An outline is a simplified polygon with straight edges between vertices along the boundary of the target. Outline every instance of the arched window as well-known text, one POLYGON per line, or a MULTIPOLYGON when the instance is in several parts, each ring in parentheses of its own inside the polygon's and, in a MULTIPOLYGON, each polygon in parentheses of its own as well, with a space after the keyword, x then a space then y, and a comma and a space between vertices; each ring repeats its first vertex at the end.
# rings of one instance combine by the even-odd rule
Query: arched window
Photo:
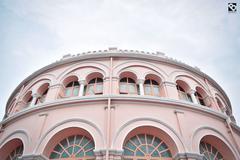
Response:
POLYGON ((205 106, 205 104, 204 99, 200 93, 196 91, 195 94, 196 100, 197 98, 198 103, 204 106, 205 106))
POLYGON ((120 90, 119 88, 120 94, 137 94, 137 89, 135 81, 131 78, 129 77, 124 77, 120 79, 120 90))
POLYGON ((78 159, 85 160, 91 160, 95 159, 94 152, 93 153, 94 147, 95 149, 94 143, 92 140, 85 136, 79 135, 74 135, 66 138, 61 141, 55 146, 49 157, 50 160, 63 160, 61 159, 68 160, 80 160, 78 159))
POLYGON ((177 86, 176 86, 178 91, 179 99, 187 101, 192 102, 191 96, 188 92, 187 94, 186 92, 181 86, 177 84, 177 86))
POLYGON ((88 82, 86 91, 86 95, 96 95, 103 94, 103 79, 98 77, 96 78, 91 79, 89 82, 88 82))
POLYGON ((39 96, 37 99, 36 104, 43 103, 44 103, 49 89, 49 85, 47 82, 45 85, 44 83, 41 87, 40 86, 38 90, 39 96))
POLYGON ((31 104, 33 99, 32 95, 32 91, 30 91, 23 97, 23 101, 25 104, 25 108, 29 107, 31 104))
POLYGON ((145 160, 160 160, 158 159, 165 160, 172 160, 172 155, 167 145, 159 138, 149 134, 137 134, 131 138, 125 143, 123 148, 124 150, 123 154, 124 158, 124 159, 131 160, 140 160, 138 159, 145 160))
POLYGON ((6 160, 18 160, 21 155, 22 157, 23 151, 23 145, 21 145, 19 146, 11 152, 8 156, 6 160))
POLYGON ((200 153, 204 155, 204 158, 202 159, 207 160, 223 160, 223 156, 222 155, 215 147, 208 143, 202 142, 200 144, 200 153))
POLYGON ((78 81, 72 81, 70 82, 66 85, 64 95, 65 97, 69 97, 78 96, 79 90, 79 86, 80 86, 78 81))
POLYGON ((159 96, 160 95, 160 91, 159 84, 158 82, 152 79, 146 79, 144 83, 144 91, 145 95, 159 96))

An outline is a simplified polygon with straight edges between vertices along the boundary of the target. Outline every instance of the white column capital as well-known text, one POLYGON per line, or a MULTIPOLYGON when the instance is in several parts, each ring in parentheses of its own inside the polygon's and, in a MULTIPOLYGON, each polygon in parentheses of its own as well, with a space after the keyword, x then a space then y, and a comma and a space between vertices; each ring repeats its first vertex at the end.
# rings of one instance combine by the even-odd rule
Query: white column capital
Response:
POLYGON ((42 96, 38 93, 33 93, 31 96, 34 98, 38 98, 42 96))
POLYGON ((137 82, 137 84, 143 84, 145 80, 143 79, 138 79, 137 82))
POLYGON ((86 84, 86 80, 80 80, 78 81, 81 86, 81 84, 85 85, 86 84))
POLYGON ((187 92, 190 94, 195 94, 196 90, 191 89, 187 92))

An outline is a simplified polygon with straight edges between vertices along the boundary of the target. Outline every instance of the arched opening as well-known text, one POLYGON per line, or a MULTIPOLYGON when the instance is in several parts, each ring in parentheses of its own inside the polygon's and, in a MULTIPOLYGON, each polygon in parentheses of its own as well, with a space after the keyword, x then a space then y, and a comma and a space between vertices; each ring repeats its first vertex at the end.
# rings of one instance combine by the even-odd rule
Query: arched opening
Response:
POLYGON ((181 80, 177 80, 176 83, 177 84, 176 87, 178 91, 178 95, 180 100, 184 100, 187 101, 192 102, 192 100, 191 96, 188 92, 190 91, 190 88, 187 83, 181 80))
POLYGON ((130 132, 125 139, 123 146, 123 159, 128 160, 140 160, 138 159, 145 160, 160 160, 158 159, 165 160, 173 160, 172 156, 177 153, 177 148, 171 137, 161 130, 157 128, 149 126, 142 126, 144 127, 139 127, 130 132))
POLYGON ((101 73, 95 72, 90 74, 89 74, 86 79, 87 83, 87 86, 85 88, 85 95, 99 95, 103 94, 103 75, 101 73))
POLYGON ((63 90, 60 94, 61 96, 59 97, 71 97, 78 96, 79 90, 79 86, 80 86, 78 81, 78 77, 74 76, 71 76, 67 77, 65 80, 64 78, 63 84, 64 88, 63 86, 63 90))
POLYGON ((161 80, 158 76, 151 74, 150 74, 145 77, 144 86, 144 94, 146 95, 157 96, 161 96, 160 93, 160 88, 161 80))
POLYGON ((202 88, 198 87, 196 87, 195 97, 196 97, 197 102, 201 105, 210 107, 211 103, 209 98, 207 94, 202 88))
POLYGON ((23 98, 23 103, 25 104, 25 108, 29 107, 30 106, 33 99, 32 95, 32 91, 29 91, 23 98))
POLYGON ((39 95, 39 97, 37 99, 36 104, 44 103, 49 89, 49 83, 43 83, 45 84, 41 85, 37 91, 37 92, 39 95))
POLYGON ((6 160, 18 160, 18 158, 22 156, 23 152, 23 144, 21 140, 19 139, 14 139, 10 141, 5 144, 0 150, 0 155, 1 159, 6 160))
POLYGON ((203 137, 200 142, 199 147, 200 155, 201 153, 204 157, 204 160, 218 160, 229 159, 234 160, 235 158, 232 152, 229 148, 223 141, 216 137, 211 135, 206 135, 208 136, 203 137))
POLYGON ((217 96, 216 99, 219 109, 224 113, 225 112, 225 108, 223 104, 219 98, 217 96))
POLYGON ((119 90, 119 93, 122 94, 136 94, 138 93, 137 88, 136 82, 137 78, 137 77, 134 73, 130 72, 124 72, 120 74, 119 90))
POLYGON ((79 128, 72 127, 72 128, 65 129, 55 134, 53 137, 48 143, 44 151, 44 155, 45 155, 51 160, 63 160, 61 159, 68 160, 80 160, 78 159, 85 160, 94 160, 95 156, 93 151, 95 147, 95 145, 92 137, 89 132, 83 129, 79 128))

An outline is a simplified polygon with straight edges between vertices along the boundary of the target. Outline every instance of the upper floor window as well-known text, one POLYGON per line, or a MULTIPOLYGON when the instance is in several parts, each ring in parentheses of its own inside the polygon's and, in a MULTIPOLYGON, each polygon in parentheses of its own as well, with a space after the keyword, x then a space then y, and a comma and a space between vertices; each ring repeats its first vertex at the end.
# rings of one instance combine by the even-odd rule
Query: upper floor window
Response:
POLYGON ((49 89, 49 83, 46 83, 41 86, 39 88, 37 92, 39 93, 39 97, 37 99, 36 104, 43 103, 44 103, 49 89))
POLYGON ((186 92, 180 85, 175 86, 177 87, 179 99, 184 100, 191 102, 192 102, 191 95, 187 93, 186 92))
POLYGON ((144 86, 144 91, 145 95, 159 96, 160 94, 160 90, 158 82, 152 79, 147 79, 146 81, 145 79, 144 86))
POLYGON ((137 93, 137 89, 135 81, 131 78, 129 77, 123 77, 125 78, 121 78, 120 81, 120 94, 135 94, 137 93))
POLYGON ((89 81, 87 85, 86 91, 86 95, 94 95, 103 94, 103 79, 98 77, 96 78, 94 78, 89 81))
POLYGON ((199 104, 203 105, 204 107, 205 105, 204 99, 200 93, 196 92, 195 91, 195 96, 199 104))
POLYGON ((25 107, 29 107, 31 104, 33 99, 32 95, 32 91, 30 91, 23 97, 23 101, 25 105, 25 107))
POLYGON ((64 95, 65 97, 69 97, 78 96, 79 90, 79 82, 77 81, 74 81, 70 82, 66 85, 64 95))

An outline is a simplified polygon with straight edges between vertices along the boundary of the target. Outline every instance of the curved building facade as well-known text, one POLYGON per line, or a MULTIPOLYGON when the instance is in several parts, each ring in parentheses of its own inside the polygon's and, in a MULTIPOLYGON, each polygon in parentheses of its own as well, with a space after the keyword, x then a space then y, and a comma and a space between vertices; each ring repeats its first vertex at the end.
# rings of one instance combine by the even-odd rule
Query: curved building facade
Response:
POLYGON ((83 53, 74 56, 66 55, 60 60, 37 71, 21 82, 14 91, 7 102, 5 116, 1 123, 0 138, 0 160, 32 159, 41 160, 101 160, 105 159, 114 160, 222 160, 240 160, 240 129, 236 124, 232 111, 231 103, 222 88, 211 78, 196 68, 191 67, 181 62, 172 59, 159 52, 153 53, 129 50, 120 50, 116 48, 109 48, 108 50, 83 53))

